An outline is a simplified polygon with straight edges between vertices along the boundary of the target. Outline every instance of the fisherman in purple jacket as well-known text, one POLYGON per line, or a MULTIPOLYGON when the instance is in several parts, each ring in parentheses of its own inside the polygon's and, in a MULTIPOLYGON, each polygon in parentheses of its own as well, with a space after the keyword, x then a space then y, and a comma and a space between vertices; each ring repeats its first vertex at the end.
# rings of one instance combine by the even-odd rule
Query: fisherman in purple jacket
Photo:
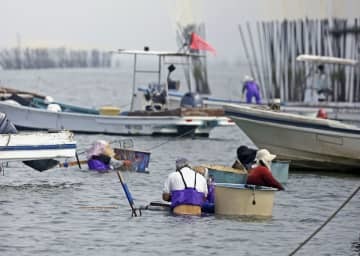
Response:
POLYGON ((249 76, 245 76, 243 82, 243 86, 242 93, 243 95, 246 89, 246 102, 249 104, 253 103, 252 102, 252 98, 255 97, 256 103, 256 104, 260 104, 261 102, 259 85, 255 82, 253 78, 249 76))
POLYGON ((119 168, 124 165, 128 165, 132 163, 131 162, 127 160, 118 160, 114 158, 115 156, 114 150, 113 150, 108 142, 103 140, 98 140, 93 143, 92 147, 88 150, 87 154, 88 164, 89 170, 92 170, 100 172, 107 172, 110 170, 119 168))
POLYGON ((176 171, 170 174, 169 175, 164 184, 162 199, 171 202, 171 208, 173 213, 183 215, 201 215, 201 208, 208 194, 207 183, 206 179, 200 174, 194 171, 190 166, 188 160, 184 158, 176 159, 176 171))

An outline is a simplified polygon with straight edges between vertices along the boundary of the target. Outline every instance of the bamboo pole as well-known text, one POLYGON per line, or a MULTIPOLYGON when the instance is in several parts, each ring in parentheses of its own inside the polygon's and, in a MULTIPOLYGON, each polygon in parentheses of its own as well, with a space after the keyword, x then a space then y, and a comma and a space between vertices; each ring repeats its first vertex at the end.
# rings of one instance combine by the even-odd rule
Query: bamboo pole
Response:
POLYGON ((260 22, 257 22, 256 24, 258 39, 259 44, 260 60, 259 58, 260 66, 260 70, 261 68, 260 74, 262 75, 261 78, 261 85, 259 86, 263 87, 263 89, 264 93, 262 94, 264 99, 269 99, 268 86, 266 82, 265 83, 267 75, 267 69, 265 63, 265 51, 264 47, 265 47, 263 40, 264 40, 264 35, 265 34, 261 33, 260 24, 260 22))
POLYGON ((254 73, 253 66, 248 49, 244 34, 243 33, 241 26, 240 24, 238 27, 238 28, 243 45, 244 51, 245 51, 245 55, 249 64, 250 70, 251 75, 254 77, 254 73))
MULTIPOLYGON (((255 67, 256 75, 255 77, 259 80, 262 81, 261 71, 258 63, 258 59, 257 56, 254 42, 253 37, 251 30, 250 24, 251 23, 247 22, 247 26, 248 34, 250 42, 250 45, 252 49, 252 54, 254 62, 255 67)), ((265 94, 264 89, 261 85, 261 92, 263 96, 265 94)))

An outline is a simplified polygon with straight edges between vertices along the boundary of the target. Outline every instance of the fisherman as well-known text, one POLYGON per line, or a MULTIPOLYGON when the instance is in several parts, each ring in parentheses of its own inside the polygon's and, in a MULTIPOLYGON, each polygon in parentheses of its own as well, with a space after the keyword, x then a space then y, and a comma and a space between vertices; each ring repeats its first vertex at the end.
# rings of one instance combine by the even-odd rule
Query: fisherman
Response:
POLYGON ((252 102, 252 98, 255 97, 256 103, 256 104, 260 104, 261 102, 260 94, 260 90, 259 86, 251 76, 246 75, 243 80, 243 87, 242 92, 243 96, 246 89, 246 102, 249 104, 253 103, 252 102))
POLYGON ((329 77, 325 71, 324 66, 325 65, 318 65, 318 72, 315 74, 314 83, 317 89, 318 97, 319 95, 318 99, 319 101, 323 101, 327 100, 328 96, 332 93, 332 91, 329 87, 330 83, 330 81, 329 77))
POLYGON ((329 88, 330 84, 330 80, 329 77, 326 73, 324 67, 325 66, 321 64, 317 66, 317 70, 312 74, 314 75, 308 75, 306 81, 306 86, 304 96, 304 102, 306 103, 310 103, 314 104, 327 99, 328 97, 332 92, 333 91, 329 88))
POLYGON ((93 144, 91 148, 87 151, 88 166, 90 170, 94 170, 100 172, 108 172, 108 171, 113 169, 117 169, 123 166, 127 166, 131 165, 131 161, 127 160, 119 160, 115 159, 115 155, 114 150, 113 150, 108 142, 103 140, 98 140, 93 143, 93 144))
POLYGON ((276 188, 280 190, 284 190, 283 186, 274 178, 271 172, 271 164, 272 160, 277 156, 272 154, 266 149, 261 149, 257 151, 255 159, 255 167, 250 170, 248 176, 247 180, 247 184, 263 186, 266 186, 276 188))
POLYGON ((166 180, 164 184, 163 192, 162 196, 163 200, 171 202, 171 208, 173 213, 183 215, 201 215, 201 208, 208 194, 207 183, 206 179, 201 175, 193 170, 190 165, 188 160, 184 158, 180 158, 176 160, 176 171, 171 173, 166 180))
POLYGON ((207 181, 207 185, 208 193, 206 198, 203 204, 202 205, 202 212, 210 213, 214 213, 215 203, 215 182, 213 176, 208 174, 208 169, 205 167, 201 166, 197 166, 193 168, 195 172, 196 172, 204 176, 207 181))

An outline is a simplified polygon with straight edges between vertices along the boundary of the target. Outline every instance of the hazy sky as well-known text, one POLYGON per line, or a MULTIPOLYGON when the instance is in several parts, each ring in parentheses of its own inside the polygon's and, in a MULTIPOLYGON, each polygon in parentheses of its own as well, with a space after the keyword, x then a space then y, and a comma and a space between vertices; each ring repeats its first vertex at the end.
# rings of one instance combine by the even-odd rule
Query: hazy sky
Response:
POLYGON ((0 47, 7 47, 16 45, 19 37, 23 46, 30 45, 35 46, 48 44, 53 47, 63 46, 72 47, 91 47, 114 50, 119 48, 134 49, 141 49, 147 44, 151 49, 162 50, 177 50, 176 39, 176 19, 186 15, 205 22, 206 26, 207 41, 217 49, 217 56, 209 58, 228 59, 234 56, 243 55, 242 50, 240 36, 237 28, 238 24, 277 12, 287 13, 283 6, 290 6, 297 11, 299 7, 303 8, 305 14, 314 8, 304 7, 308 1, 310 7, 320 3, 318 8, 323 8, 324 3, 340 2, 342 7, 344 2, 360 2, 359 0, 233 0, 97 0, 0 0, 0 22, 1 26, 0 35, 0 47), (180 3, 193 3, 191 8, 186 9, 180 16, 180 3))
MULTIPOLYGON (((174 0, 62 0, 57 1, 45 0, 0 0, 0 23, 2 24, 0 32, 0 47, 16 46, 18 34, 22 45, 41 45, 48 44, 55 46, 92 47, 110 49, 124 48, 129 49, 133 48, 142 49, 144 45, 149 45, 152 49, 163 50, 176 50, 176 17, 178 13, 176 9, 180 5, 174 0)), ((206 24, 207 41, 211 43, 217 50, 217 58, 227 58, 233 55, 240 55, 240 38, 237 28, 237 24, 251 17, 252 8, 248 1, 240 0, 227 0, 223 1, 213 0, 200 1, 192 0, 195 4, 191 10, 187 10, 187 14, 191 15, 191 11, 195 19, 203 19, 206 24)))

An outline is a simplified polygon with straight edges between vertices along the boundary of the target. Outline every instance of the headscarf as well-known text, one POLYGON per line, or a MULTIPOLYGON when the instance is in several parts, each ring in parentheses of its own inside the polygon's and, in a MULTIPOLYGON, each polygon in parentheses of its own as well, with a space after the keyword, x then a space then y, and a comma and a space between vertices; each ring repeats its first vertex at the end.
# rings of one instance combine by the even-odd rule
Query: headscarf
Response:
POLYGON ((98 156, 102 154, 104 154, 110 157, 113 157, 114 152, 113 151, 111 148, 109 143, 104 140, 98 140, 94 142, 92 146, 87 152, 87 159, 89 159, 93 156, 98 156))
POLYGON ((250 168, 256 156, 256 150, 254 149, 248 148, 247 146, 243 145, 237 149, 237 156, 239 161, 248 169, 250 168))

